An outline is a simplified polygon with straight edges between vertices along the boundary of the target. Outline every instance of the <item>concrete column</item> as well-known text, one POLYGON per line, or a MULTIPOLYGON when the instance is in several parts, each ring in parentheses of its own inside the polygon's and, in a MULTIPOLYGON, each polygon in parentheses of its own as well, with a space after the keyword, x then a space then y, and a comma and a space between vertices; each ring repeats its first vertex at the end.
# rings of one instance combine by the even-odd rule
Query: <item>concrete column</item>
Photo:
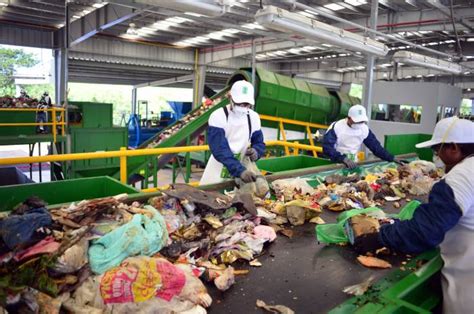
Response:
MULTIPOLYGON (((363 94, 362 105, 367 108, 367 114, 369 118, 369 124, 370 122, 372 107, 372 97, 373 93, 372 89, 374 77, 374 71, 375 59, 376 59, 374 55, 368 55, 367 58, 366 79, 365 81, 363 94)), ((373 0, 371 4, 370 29, 376 29, 377 25, 378 13, 378 0, 373 0)), ((375 34, 369 33, 370 38, 375 38, 375 34)))
POLYGON ((137 88, 133 88, 132 91, 132 96, 131 113, 132 115, 137 114, 137 88))
POLYGON ((68 69, 67 68, 67 50, 63 48, 61 49, 56 49, 54 52, 55 77, 55 96, 56 104, 60 105, 64 104, 66 98, 68 69))
POLYGON ((252 75, 251 80, 252 78, 252 83, 255 89, 256 81, 256 43, 254 38, 252 41, 252 65, 251 63, 252 69, 252 75))
POLYGON ((206 66, 200 65, 199 65, 195 71, 194 73, 193 88, 193 109, 200 105, 202 101, 202 98, 204 94, 204 88, 206 76, 206 66))

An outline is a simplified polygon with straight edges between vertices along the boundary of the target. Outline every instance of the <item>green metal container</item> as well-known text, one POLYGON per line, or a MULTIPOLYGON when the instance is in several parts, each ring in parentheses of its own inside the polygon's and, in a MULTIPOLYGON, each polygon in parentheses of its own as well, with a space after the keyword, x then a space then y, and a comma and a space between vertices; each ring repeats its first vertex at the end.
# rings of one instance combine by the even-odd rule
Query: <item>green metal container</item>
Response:
POLYGON ((109 103, 83 102, 72 101, 68 103, 72 105, 78 106, 80 111, 82 115, 82 119, 81 124, 71 125, 71 127, 93 128, 109 128, 113 127, 113 105, 109 103))
POLYGON ((335 96, 336 95, 340 105, 338 113, 337 120, 347 117, 349 109, 353 104, 349 95, 341 92, 334 92, 335 96))
POLYGON ((18 204, 22 202, 27 198, 34 195, 39 197, 45 201, 50 205, 59 204, 96 198, 111 196, 124 193, 129 194, 134 194, 139 192, 131 187, 123 184, 113 178, 107 177, 95 177, 93 178, 87 178, 41 183, 14 185, 0 187, 0 198, 2 201, 0 204, 0 211, 8 211, 18 204))
POLYGON ((260 170, 270 173, 275 173, 285 171, 307 168, 321 166, 331 164, 333 163, 330 160, 321 158, 317 158, 304 155, 300 155, 296 156, 292 156, 278 157, 263 159, 257 161, 257 165, 260 170))
MULTIPOLYGON (((123 147, 127 147, 128 143, 128 128, 73 128, 71 131, 72 152, 77 153, 104 151, 116 151, 123 147)), ((119 158, 104 158, 102 159, 78 160, 71 162, 71 170, 68 174, 68 178, 76 178, 107 175, 112 176, 119 172, 119 158)))
POLYGON ((423 160, 432 161, 433 155, 433 151, 429 148, 423 148, 419 149, 414 146, 417 144, 431 139, 432 136, 429 134, 398 134, 396 135, 386 135, 384 141, 384 146, 387 151, 394 155, 413 153, 417 153, 418 157, 423 160))
MULTIPOLYGON (((36 111, 11 112, 13 111, 4 111, 0 113, 0 123, 36 123, 36 111)), ((29 135, 36 135, 36 126, 5 126, 0 128, 0 136, 6 136, 29 135)), ((49 117, 47 121, 50 121, 49 117)), ((50 126, 47 127, 50 129, 50 126)))
POLYGON ((431 313, 432 311, 441 300, 441 294, 438 274, 443 266, 443 262, 437 251, 433 250, 422 254, 411 260, 408 264, 404 266, 405 270, 397 269, 375 284, 362 296, 352 298, 330 311, 329 314, 342 314, 357 313, 361 314, 384 313, 431 313), (425 262, 421 267, 416 266, 419 260, 425 262))
MULTIPOLYGON (((347 94, 341 93, 331 93, 324 87, 309 83, 305 81, 274 73, 257 67, 256 73, 257 77, 256 92, 256 103, 255 110, 260 114, 274 116, 289 119, 328 125, 337 119, 341 116, 346 116, 349 108, 352 104, 351 100, 347 94), (341 97, 344 101, 341 107, 341 97)), ((245 68, 238 71, 229 79, 228 84, 229 85, 238 80, 251 80, 250 69, 245 68)), ((284 129, 305 132, 304 127, 287 124, 284 129)), ((262 121, 262 126, 266 127, 277 128, 279 123, 266 121, 262 121)))

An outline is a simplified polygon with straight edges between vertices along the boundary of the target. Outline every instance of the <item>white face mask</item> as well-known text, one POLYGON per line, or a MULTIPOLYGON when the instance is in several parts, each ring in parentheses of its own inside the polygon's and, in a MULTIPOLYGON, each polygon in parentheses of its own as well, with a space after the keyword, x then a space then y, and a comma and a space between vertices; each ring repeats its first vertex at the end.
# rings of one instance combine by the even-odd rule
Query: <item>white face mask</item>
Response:
POLYGON ((233 106, 233 111, 238 114, 241 115, 249 114, 248 113, 248 108, 246 108, 239 106, 233 106))
POLYGON ((446 166, 440 157, 436 155, 433 155, 433 162, 437 168, 444 169, 445 169, 446 166))
POLYGON ((352 128, 356 130, 360 130, 364 128, 364 123, 361 123, 357 124, 352 124, 351 127, 352 128))

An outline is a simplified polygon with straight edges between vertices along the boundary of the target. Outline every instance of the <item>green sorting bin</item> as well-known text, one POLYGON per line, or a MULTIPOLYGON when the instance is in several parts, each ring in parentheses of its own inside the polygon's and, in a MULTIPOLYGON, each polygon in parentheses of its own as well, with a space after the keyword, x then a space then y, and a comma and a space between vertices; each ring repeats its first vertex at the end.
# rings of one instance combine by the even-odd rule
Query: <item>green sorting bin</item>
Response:
POLYGON ((407 134, 385 135, 384 142, 384 146, 387 151, 394 155, 413 153, 416 153, 420 159, 430 161, 432 161, 433 155, 433 151, 429 148, 425 148, 419 149, 414 146, 417 144, 426 141, 430 140, 432 136, 429 134, 423 134, 407 134))
POLYGON ((437 250, 433 250, 424 253, 414 258, 402 269, 397 269, 375 284, 364 295, 357 297, 353 297, 335 308, 328 313, 333 314, 342 314, 357 313, 361 314, 382 313, 431 313, 434 308, 440 303, 442 293, 440 287, 440 281, 439 274, 443 266, 443 262, 437 250), (420 267, 416 266, 419 261, 425 263, 420 267))
MULTIPOLYGON (((36 111, 2 111, 0 114, 0 123, 36 123, 36 111)), ((6 136, 29 135, 36 135, 36 126, 1 126, 0 131, 1 136, 6 136)), ((48 113, 48 121, 52 121, 50 119, 50 113, 48 113)), ((47 127, 50 129, 50 126, 47 127)))
POLYGON ((43 183, 37 183, 17 185, 12 185, 0 187, 0 198, 2 201, 0 204, 0 211, 6 211, 10 210, 16 205, 22 202, 27 198, 34 195, 39 197, 45 201, 50 205, 58 204, 110 196, 124 193, 129 194, 135 194, 139 192, 132 187, 123 184, 115 179, 108 177, 93 177, 91 178, 86 178, 58 181, 43 183))
POLYGON ((329 159, 317 158, 309 156, 303 155, 298 155, 296 156, 290 156, 278 157, 263 159, 257 161, 257 165, 260 170, 269 173, 274 173, 293 170, 327 165, 332 163, 329 159))

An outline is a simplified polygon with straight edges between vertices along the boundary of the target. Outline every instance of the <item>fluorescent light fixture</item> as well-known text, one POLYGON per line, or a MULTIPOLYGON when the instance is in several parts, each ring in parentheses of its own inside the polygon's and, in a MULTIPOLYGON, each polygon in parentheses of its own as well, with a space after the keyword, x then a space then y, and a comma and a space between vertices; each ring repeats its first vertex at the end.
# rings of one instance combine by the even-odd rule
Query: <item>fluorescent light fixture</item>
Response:
POLYGON ((299 11, 298 13, 305 16, 310 18, 314 18, 316 17, 313 13, 304 11, 299 11))
POLYGON ((398 62, 402 62, 406 64, 428 68, 450 73, 457 74, 462 73, 462 66, 458 64, 422 55, 407 51, 397 51, 393 56, 393 60, 398 62))
POLYGON ((300 54, 301 50, 301 49, 296 48, 292 48, 288 50, 289 53, 296 54, 300 54))
POLYGON ((333 46, 329 44, 323 43, 322 46, 329 47, 327 48, 333 47, 333 46))
POLYGON ((241 25, 241 27, 249 29, 259 29, 264 30, 265 28, 260 25, 256 23, 249 23, 241 25))
POLYGON ((215 17, 224 15, 227 11, 231 4, 227 1, 213 0, 172 0, 174 1, 166 0, 135 0, 136 3, 141 3, 179 11, 184 12, 198 14, 204 16, 215 17))
POLYGON ((344 2, 353 6, 357 6, 362 5, 368 3, 364 0, 344 0, 344 2))
POLYGON ((280 51, 273 52, 279 55, 284 55, 288 54, 288 52, 283 50, 278 50, 280 51))
POLYGON ((409 79, 413 77, 410 75, 403 77, 407 79, 409 79))
POLYGON ((196 13, 192 12, 184 12, 185 16, 186 15, 197 17, 203 17, 203 15, 201 14, 196 13))
POLYGON ((107 2, 101 2, 99 3, 95 3, 91 5, 96 8, 100 8, 108 4, 107 2))
POLYGON ((344 7, 336 3, 332 3, 324 5, 325 8, 335 11, 338 11, 344 9, 344 7))
POLYGON ((433 77, 436 75, 434 74, 430 73, 432 74, 427 74, 426 77, 433 77))
POLYGON ((470 42, 474 42, 474 37, 470 37, 472 38, 467 38, 467 40, 465 41, 470 42))
POLYGON ((8 6, 8 3, 4 2, 0 2, 0 7, 4 7, 8 6))
POLYGON ((255 17, 257 22, 267 28, 284 32, 303 36, 309 39, 321 42, 321 41, 357 51, 362 51, 366 53, 384 57, 388 52, 388 47, 381 43, 366 37, 350 32, 344 30, 300 15, 300 14, 290 12, 274 6, 268 6, 258 11, 255 17))

